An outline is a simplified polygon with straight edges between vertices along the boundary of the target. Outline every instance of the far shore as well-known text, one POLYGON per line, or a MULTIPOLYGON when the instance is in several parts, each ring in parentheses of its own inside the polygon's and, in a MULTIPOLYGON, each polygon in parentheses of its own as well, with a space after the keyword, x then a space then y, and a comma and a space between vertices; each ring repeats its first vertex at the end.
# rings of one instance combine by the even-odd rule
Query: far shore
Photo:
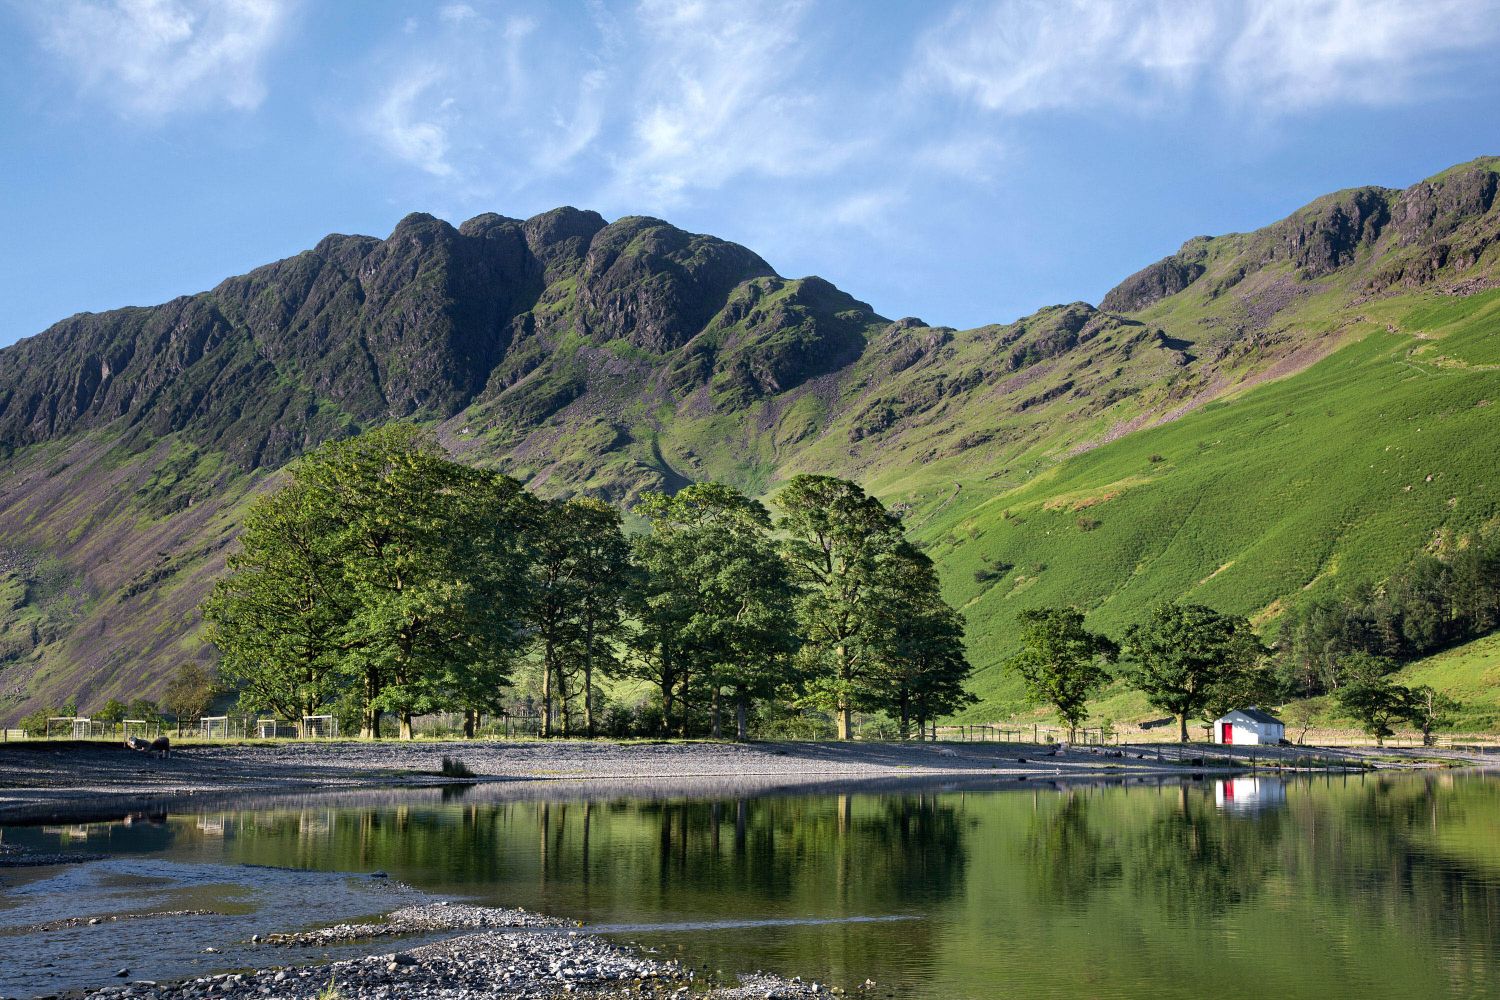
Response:
POLYGON ((932 778, 998 782, 1028 780, 1068 781, 1139 778, 1167 779, 1187 774, 1236 773, 1252 767, 1402 768, 1499 764, 1497 757, 1431 748, 1216 747, 1208 744, 1077 747, 1015 743, 627 742, 545 741, 366 742, 338 741, 185 745, 163 759, 100 741, 34 741, 0 745, 0 823, 96 821, 216 800, 381 789, 435 787, 457 783, 440 773, 444 756, 459 759, 477 783, 583 783, 615 788, 643 783, 775 787, 865 785, 932 778))

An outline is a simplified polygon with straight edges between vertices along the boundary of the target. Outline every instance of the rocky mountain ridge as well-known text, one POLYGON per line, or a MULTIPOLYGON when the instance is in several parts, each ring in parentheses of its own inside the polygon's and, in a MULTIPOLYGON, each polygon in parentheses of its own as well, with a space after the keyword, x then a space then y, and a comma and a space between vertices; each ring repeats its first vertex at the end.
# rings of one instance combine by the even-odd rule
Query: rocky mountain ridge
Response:
POLYGON ((587 492, 629 504, 638 493, 716 477, 762 493, 798 470, 858 476, 892 501, 911 504, 914 522, 1021 487, 1073 457, 1306 369, 1361 334, 1364 315, 1381 302, 1407 295, 1470 297, 1498 284, 1500 159, 1465 164, 1402 191, 1367 187, 1330 195, 1255 233, 1189 240, 1178 252, 1125 279, 1099 303, 1051 306, 1015 322, 963 330, 887 318, 820 278, 785 279, 748 248, 640 216, 615 220, 565 207, 523 221, 486 213, 455 227, 425 214, 406 216, 387 238, 329 235, 313 249, 160 306, 77 315, 0 352, 0 545, 16 567, 0 575, 0 717, 79 690, 83 698, 153 692, 182 656, 212 657, 196 640, 193 608, 232 541, 237 506, 284 462, 321 441, 396 418, 430 422, 456 453, 517 475, 548 495, 587 492))

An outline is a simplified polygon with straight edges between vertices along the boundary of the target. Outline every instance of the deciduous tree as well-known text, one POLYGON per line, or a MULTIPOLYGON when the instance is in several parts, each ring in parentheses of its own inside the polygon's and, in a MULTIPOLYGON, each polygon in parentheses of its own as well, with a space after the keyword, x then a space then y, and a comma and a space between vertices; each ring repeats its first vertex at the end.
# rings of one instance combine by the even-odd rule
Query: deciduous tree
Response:
POLYGON ((1118 646, 1105 636, 1091 632, 1084 625, 1084 614, 1075 608, 1038 608, 1020 613, 1022 651, 1009 661, 1009 667, 1021 676, 1031 697, 1054 707, 1063 723, 1068 727, 1070 741, 1076 738, 1076 729, 1087 717, 1087 698, 1108 679, 1106 664, 1118 656, 1118 646))
POLYGON ((827 476, 798 475, 774 499, 783 514, 777 525, 786 534, 785 553, 799 590, 798 613, 804 639, 804 659, 813 674, 813 692, 834 712, 838 739, 851 738, 852 713, 865 692, 876 663, 875 641, 880 625, 874 593, 880 585, 882 565, 899 555, 904 544, 898 518, 855 483, 827 476))
MULTIPOLYGON (((1130 626, 1121 645, 1121 658, 1130 664, 1128 678, 1153 707, 1171 713, 1178 723, 1180 742, 1188 741, 1187 720, 1216 701, 1236 702, 1247 694, 1257 662, 1268 652, 1255 637, 1246 618, 1222 614, 1203 605, 1166 603, 1157 607, 1144 622, 1130 626)), ((1248 701, 1227 707, 1245 707, 1254 702, 1248 701)))

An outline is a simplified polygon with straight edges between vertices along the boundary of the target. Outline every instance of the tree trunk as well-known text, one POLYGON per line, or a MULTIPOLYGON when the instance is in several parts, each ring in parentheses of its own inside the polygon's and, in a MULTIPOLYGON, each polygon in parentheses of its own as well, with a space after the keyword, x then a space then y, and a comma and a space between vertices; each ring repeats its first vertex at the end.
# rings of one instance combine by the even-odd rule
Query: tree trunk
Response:
POLYGON ((852 678, 852 670, 848 660, 846 647, 842 643, 836 647, 836 658, 839 665, 840 692, 836 704, 836 716, 837 740, 846 741, 851 740, 852 720, 852 708, 848 688, 852 678))
POLYGON ((553 701, 552 686, 553 652, 552 644, 549 638, 545 644, 543 662, 544 673, 540 733, 541 738, 550 738, 552 734, 552 709, 553 701))
POLYGON ((680 738, 687 738, 689 729, 690 705, 689 701, 690 687, 690 677, 686 672, 683 676, 680 700, 681 706, 680 738))
POLYGON ((1185 743, 1189 742, 1188 731, 1185 712, 1178 712, 1175 716, 1179 726, 1179 743, 1185 743))
POLYGON ((399 713, 400 725, 400 739, 405 740, 411 740, 413 737, 412 724, 412 713, 408 710, 404 709, 399 713))
POLYGON ((721 720, 721 691, 716 685, 712 694, 711 709, 712 718, 711 725, 711 734, 714 739, 722 739, 721 720))
POLYGON ((380 724, 383 713, 380 709, 367 705, 362 712, 362 719, 361 738, 376 740, 380 740, 380 724))
POLYGON ((557 666, 557 698, 558 706, 561 717, 561 734, 564 739, 569 737, 571 730, 571 712, 565 677, 561 661, 557 666))
POLYGON ((899 737, 902 742, 906 742, 909 736, 910 720, 910 712, 909 699, 904 693, 900 700, 899 737))
POLYGON ((380 692, 379 676, 375 668, 371 666, 366 668, 364 676, 364 705, 362 711, 362 721, 361 738, 378 740, 380 737, 379 726, 381 711, 373 705, 380 692))
POLYGON ((475 737, 480 714, 475 709, 465 709, 463 730, 465 739, 472 739, 475 737))
POLYGON ((742 742, 748 740, 748 694, 744 688, 740 687, 737 692, 736 705, 736 723, 737 739, 742 742))
POLYGON ((591 619, 585 634, 584 664, 584 719, 586 735, 590 740, 596 736, 596 726, 593 707, 593 687, 592 683, 593 667, 593 624, 591 619))

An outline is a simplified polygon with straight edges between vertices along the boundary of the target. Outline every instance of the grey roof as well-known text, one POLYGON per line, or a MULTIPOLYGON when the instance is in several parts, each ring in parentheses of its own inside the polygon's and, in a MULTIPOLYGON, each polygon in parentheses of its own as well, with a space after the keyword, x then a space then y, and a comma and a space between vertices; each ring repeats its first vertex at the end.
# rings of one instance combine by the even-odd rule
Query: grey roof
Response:
POLYGON ((1282 725, 1282 721, 1274 716, 1253 706, 1247 708, 1234 710, 1259 723, 1267 724, 1282 725))

